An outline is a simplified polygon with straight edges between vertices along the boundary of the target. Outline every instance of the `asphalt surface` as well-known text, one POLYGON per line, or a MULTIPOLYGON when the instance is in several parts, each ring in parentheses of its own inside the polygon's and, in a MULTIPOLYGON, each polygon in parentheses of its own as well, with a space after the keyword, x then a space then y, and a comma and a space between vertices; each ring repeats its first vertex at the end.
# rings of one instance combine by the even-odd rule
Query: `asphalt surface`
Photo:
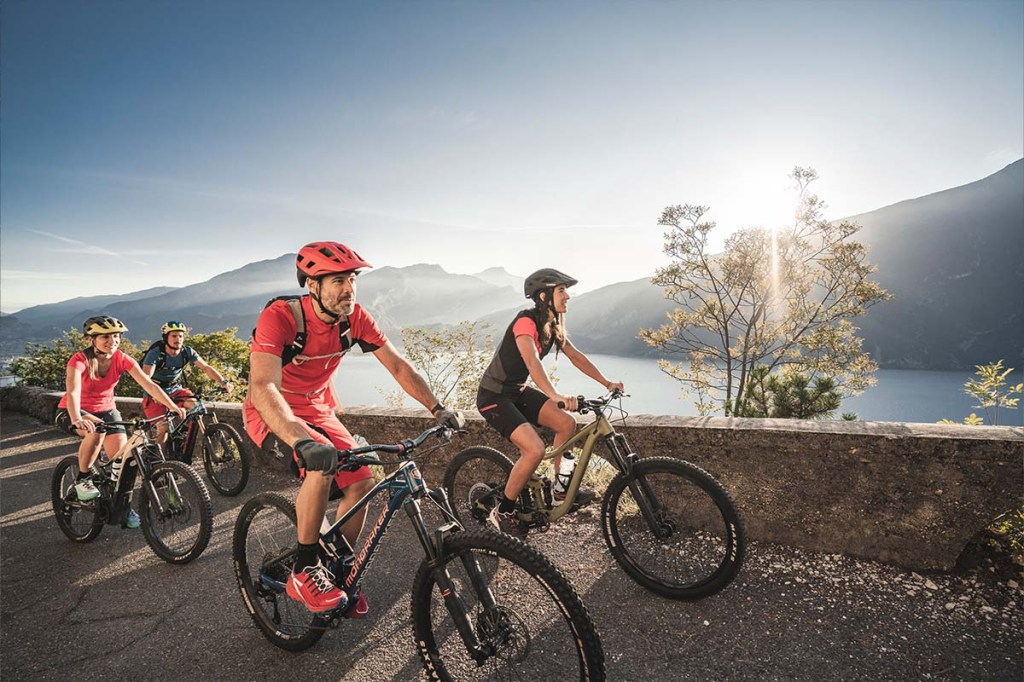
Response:
MULTIPOLYGON (((75 451, 78 442, 25 415, 6 412, 0 423, 0 676, 5 680, 289 680, 413 680, 423 678, 411 635, 409 592, 420 549, 400 514, 364 584, 372 611, 365 621, 346 621, 308 651, 293 655, 270 645, 252 625, 234 582, 229 542, 238 508, 257 491, 274 489, 294 495, 295 482, 257 469, 247 489, 237 499, 213 495, 216 531, 203 556, 187 566, 170 566, 152 554, 141 533, 107 526, 96 541, 80 546, 65 539, 54 521, 49 498, 50 475, 58 459, 75 451)), ((596 513, 587 509, 565 519, 549 534, 531 539, 574 581, 600 630, 610 680, 754 679, 823 680, 1024 680, 1024 611, 1019 572, 982 555, 973 568, 949 574, 922 575, 835 555, 816 555, 754 542, 740 578, 721 594, 692 604, 664 600, 638 587, 613 563, 601 537, 596 513)))

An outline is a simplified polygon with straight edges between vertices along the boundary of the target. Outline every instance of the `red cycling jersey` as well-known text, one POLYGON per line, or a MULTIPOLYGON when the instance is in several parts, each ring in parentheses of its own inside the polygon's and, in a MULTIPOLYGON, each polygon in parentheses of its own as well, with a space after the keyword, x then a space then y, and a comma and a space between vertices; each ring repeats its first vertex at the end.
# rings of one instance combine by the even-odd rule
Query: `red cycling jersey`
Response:
MULTIPOLYGON (((81 374, 80 409, 91 413, 109 411, 115 409, 114 389, 122 374, 129 371, 138 364, 134 359, 119 350, 115 350, 111 357, 111 364, 106 374, 95 379, 90 378, 88 370, 88 362, 83 352, 77 352, 69 360, 66 366, 73 369, 81 374)), ((58 403, 58 408, 67 408, 67 395, 65 394, 58 403)))
MULTIPOLYGON (((316 424, 329 415, 333 415, 337 402, 332 385, 333 376, 341 361, 343 353, 338 324, 326 324, 315 315, 310 297, 306 295, 301 298, 306 326, 306 342, 301 354, 282 367, 281 393, 296 417, 316 424)), ((295 339, 297 329, 295 321, 287 302, 280 300, 267 307, 258 319, 250 351, 268 353, 281 356, 285 347, 295 339)), ((353 345, 358 344, 363 352, 372 352, 386 344, 387 339, 369 313, 357 303, 348 319, 353 345)), ((261 445, 269 431, 248 396, 245 405, 245 418, 247 430, 255 443, 261 445)))

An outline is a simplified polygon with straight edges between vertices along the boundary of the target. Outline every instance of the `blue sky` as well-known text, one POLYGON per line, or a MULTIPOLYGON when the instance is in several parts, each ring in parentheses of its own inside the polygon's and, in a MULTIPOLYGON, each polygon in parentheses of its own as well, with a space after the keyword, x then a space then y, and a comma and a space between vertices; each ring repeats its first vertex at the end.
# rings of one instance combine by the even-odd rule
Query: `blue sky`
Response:
POLYGON ((666 205, 689 202, 710 205, 723 234, 743 226, 784 222, 792 204, 786 175, 794 165, 815 166, 822 178, 815 186, 837 218, 977 180, 1024 156, 1024 2, 375 2, 58 2, 5 0, 0 11, 2 58, 0 129, 0 306, 5 312, 67 298, 194 283, 250 262, 275 257, 323 237, 350 243, 375 265, 440 264, 450 271, 471 273, 496 265, 518 274, 551 265, 579 277, 581 290, 650 275, 665 261, 657 218, 666 205))

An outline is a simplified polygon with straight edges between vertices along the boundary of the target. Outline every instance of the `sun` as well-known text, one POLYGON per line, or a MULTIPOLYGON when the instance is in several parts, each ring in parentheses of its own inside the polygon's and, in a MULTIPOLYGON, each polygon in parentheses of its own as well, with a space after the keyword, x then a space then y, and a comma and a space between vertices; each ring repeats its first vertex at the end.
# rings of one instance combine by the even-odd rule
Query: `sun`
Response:
POLYGON ((797 190, 789 175, 793 166, 782 163, 747 164, 737 170, 728 181, 729 191, 724 204, 715 212, 719 214, 719 221, 733 230, 754 227, 773 229, 793 224, 798 200, 797 190))

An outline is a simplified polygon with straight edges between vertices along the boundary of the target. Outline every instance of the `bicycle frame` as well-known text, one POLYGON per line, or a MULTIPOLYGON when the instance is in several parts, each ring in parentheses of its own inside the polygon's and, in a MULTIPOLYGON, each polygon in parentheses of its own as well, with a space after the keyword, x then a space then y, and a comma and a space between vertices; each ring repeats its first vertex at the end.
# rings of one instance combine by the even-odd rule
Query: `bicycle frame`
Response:
MULTIPOLYGON (((137 474, 135 467, 130 467, 129 463, 134 460, 143 477, 144 484, 152 486, 151 479, 151 463, 149 458, 137 455, 155 445, 146 432, 146 427, 166 418, 165 416, 131 422, 112 422, 121 425, 133 427, 135 429, 105 466, 93 465, 94 472, 103 476, 100 487, 108 492, 99 499, 108 504, 106 523, 116 523, 124 508, 127 498, 134 486, 137 474), (117 481, 112 484, 106 470, 117 460, 121 460, 121 468, 117 481)), ((162 514, 166 512, 154 490, 149 490, 150 498, 156 502, 158 510, 162 514)), ((160 461, 164 459, 162 451, 158 449, 160 461)))
POLYGON ((351 558, 351 566, 341 583, 350 595, 357 590, 366 570, 376 555, 380 544, 398 510, 404 506, 413 523, 419 539, 430 559, 436 559, 436 552, 421 516, 419 501, 427 492, 420 472, 414 461, 402 462, 399 468, 380 481, 340 518, 320 535, 320 544, 330 560, 344 563, 351 558), (359 513, 376 497, 386 491, 390 493, 390 498, 382 510, 357 555, 340 530, 345 524, 359 513))
MULTIPOLYGON (((595 414, 594 421, 580 428, 564 443, 545 455, 545 460, 566 453, 578 446, 581 452, 566 492, 565 500, 558 506, 549 508, 545 501, 540 477, 534 474, 520 495, 521 500, 530 511, 520 512, 520 518, 527 522, 536 524, 538 514, 542 520, 541 527, 555 522, 570 511, 575 503, 580 486, 598 441, 604 441, 612 457, 608 461, 623 474, 629 476, 638 457, 630 448, 625 436, 616 432, 604 411, 608 399, 588 401, 581 395, 578 402, 582 408, 595 414)), ((646 480, 631 480, 628 486, 643 516, 656 537, 663 537, 665 531, 657 521, 656 510, 662 505, 646 480)))
MULTIPOLYGON (((349 510, 330 527, 321 531, 319 541, 328 563, 346 570, 344 575, 336 578, 350 597, 358 592, 363 577, 377 554, 381 542, 397 512, 404 507, 408 515, 428 561, 437 566, 435 579, 458 631, 472 657, 480 663, 494 654, 490 647, 481 645, 451 578, 438 559, 443 555, 444 539, 447 534, 463 529, 452 513, 444 489, 428 489, 416 464, 412 459, 405 459, 396 470, 382 479, 349 510), (345 524, 368 505, 370 501, 386 491, 391 496, 380 513, 357 555, 340 530, 345 524), (423 518, 419 501, 427 495, 441 506, 450 521, 435 530, 432 537, 423 518)), ((475 558, 467 557, 463 562, 483 605, 487 608, 496 607, 496 601, 482 576, 483 572, 475 558)), ((294 548, 263 564, 272 563, 286 558, 294 552, 294 548)), ((351 451, 355 453, 373 451, 376 446, 368 446, 351 451)), ((331 617, 330 625, 336 626, 338 613, 331 617)), ((275 582, 271 577, 261 575, 261 580, 275 582)), ((283 585, 276 585, 278 593, 283 591, 283 585)), ((362 462, 368 464, 381 463, 368 460, 362 462)))
POLYGON ((216 424, 216 415, 210 412, 203 401, 199 396, 189 397, 198 404, 186 413, 186 417, 176 424, 169 420, 169 426, 167 436, 167 443, 172 444, 180 432, 184 429, 185 433, 180 453, 175 453, 189 460, 194 452, 195 446, 201 436, 206 431, 203 416, 209 414, 216 424))
POLYGON ((539 476, 534 475, 521 495, 532 495, 532 513, 523 514, 525 521, 533 521, 532 514, 539 514, 545 517, 549 523, 555 522, 570 511, 574 503, 584 475, 599 439, 604 440, 609 446, 612 457, 610 461, 619 471, 629 471, 632 461, 616 446, 614 437, 619 436, 605 414, 600 408, 596 408, 594 421, 578 429, 566 442, 546 453, 544 459, 549 459, 562 455, 579 447, 581 452, 566 491, 565 501, 549 510, 544 502, 539 476))

